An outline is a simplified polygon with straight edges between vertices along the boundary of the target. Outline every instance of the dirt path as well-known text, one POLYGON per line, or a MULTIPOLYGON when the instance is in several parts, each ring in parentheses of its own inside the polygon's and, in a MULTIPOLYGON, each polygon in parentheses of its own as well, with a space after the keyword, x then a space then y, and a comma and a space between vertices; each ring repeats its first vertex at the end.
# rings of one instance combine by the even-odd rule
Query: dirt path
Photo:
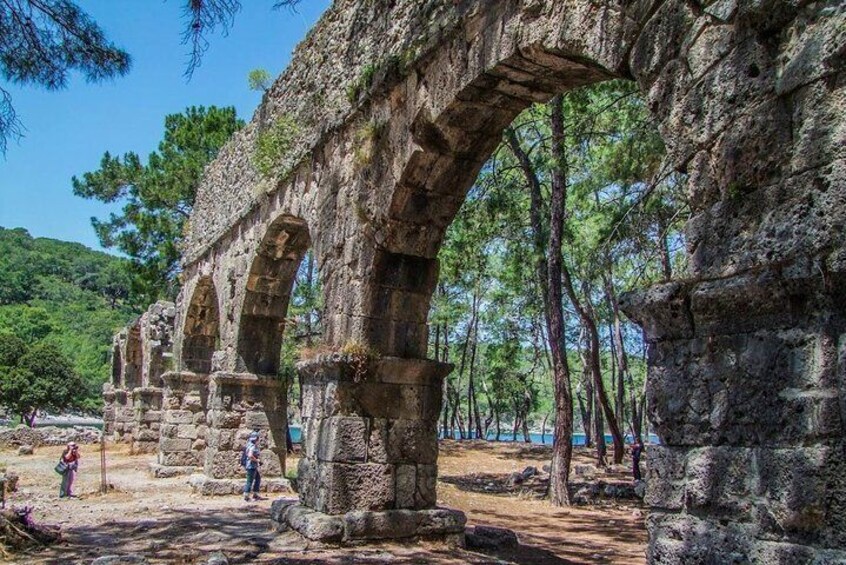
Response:
MULTIPOLYGON (((510 486, 507 476, 530 465, 540 468, 548 462, 548 449, 499 444, 443 442, 440 460, 439 504, 465 510, 469 525, 484 524, 509 528, 517 532, 521 545, 515 550, 494 555, 450 549, 431 544, 383 544, 357 548, 327 548, 309 544, 293 534, 277 534, 270 529, 269 510, 271 500, 246 503, 238 497, 203 497, 191 494, 185 478, 152 479, 146 469, 153 456, 130 456, 124 448, 109 447, 109 481, 115 489, 107 495, 98 494, 99 462, 94 446, 83 446, 83 458, 74 499, 57 499, 59 477, 51 470, 62 448, 40 447, 34 456, 18 456, 13 450, 0 451, 0 459, 21 476, 19 490, 7 499, 14 506, 31 506, 36 522, 61 525, 63 541, 54 547, 13 558, 9 563, 89 563, 98 556, 117 554, 142 554, 152 563, 205 563, 210 553, 222 550, 232 563, 526 563, 558 564, 563 563, 643 563, 646 537, 640 505, 633 502, 556 509, 537 497, 536 490, 524 485, 510 486)), ((575 463, 585 463, 588 456, 581 451, 575 463)), ((626 481, 625 476, 607 475, 608 479, 626 481)))

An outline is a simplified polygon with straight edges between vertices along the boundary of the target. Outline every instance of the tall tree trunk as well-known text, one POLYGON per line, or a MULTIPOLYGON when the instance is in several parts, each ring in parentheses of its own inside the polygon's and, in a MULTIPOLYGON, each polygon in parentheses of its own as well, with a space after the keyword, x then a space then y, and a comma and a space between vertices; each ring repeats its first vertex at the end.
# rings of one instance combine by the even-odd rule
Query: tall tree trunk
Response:
MULTIPOLYGON (((465 372, 466 365, 468 354, 470 347, 470 343, 477 314, 477 296, 474 292, 471 313, 471 317, 467 327, 458 374, 458 386, 460 390, 460 381, 465 372)), ((470 396, 468 391, 468 419, 466 431, 468 437, 472 438, 472 423, 473 415, 470 396)), ((464 439, 466 435, 462 429, 461 437, 464 439)))
POLYGON ((562 95, 556 95, 550 103, 552 115, 553 157, 558 163, 553 169, 549 213, 549 236, 547 241, 542 219, 543 198, 539 182, 530 159, 521 146, 513 129, 506 130, 506 140, 518 161, 526 179, 530 194, 530 220, 537 263, 538 281, 541 289, 552 362, 553 383, 556 414, 550 482, 550 499, 554 505, 569 505, 571 501, 569 489, 569 478, 572 448, 573 405, 569 369, 566 353, 563 303, 560 284, 563 259, 561 249, 563 232, 566 189, 566 162, 563 120, 562 95))
MULTIPOLYGON (((309 251, 306 258, 306 282, 310 293, 313 287, 314 275, 314 256, 313 252, 309 251)), ((313 335, 312 318, 311 309, 307 309, 305 317, 306 333, 306 347, 313 347, 312 333, 313 335)))
POLYGON ((661 263, 661 269, 663 278, 663 282, 669 282, 672 278, 672 266, 668 238, 666 222, 659 220, 658 227, 658 240, 657 244, 661 263))
POLYGON ((477 346, 478 342, 478 326, 479 322, 478 309, 478 305, 481 301, 481 297, 477 295, 479 297, 474 297, 474 301, 476 313, 474 316, 473 339, 470 359, 468 387, 468 413, 472 413, 470 420, 475 423, 475 430, 471 433, 467 434, 472 438, 474 432, 477 439, 483 439, 480 414, 477 399, 474 376, 475 372, 477 346))
POLYGON ((605 436, 605 428, 603 414, 601 410, 598 409, 594 411, 594 428, 596 448, 597 460, 598 466, 603 467, 607 466, 607 448, 605 436))
POLYGON ((580 382, 581 382, 581 387, 584 391, 584 399, 581 392, 577 394, 578 403, 582 420, 582 427, 585 438, 584 446, 588 448, 593 447, 593 413, 594 399, 593 386, 588 365, 588 357, 586 351, 588 347, 585 328, 581 326, 579 337, 576 343, 577 352, 581 361, 582 371, 580 382))

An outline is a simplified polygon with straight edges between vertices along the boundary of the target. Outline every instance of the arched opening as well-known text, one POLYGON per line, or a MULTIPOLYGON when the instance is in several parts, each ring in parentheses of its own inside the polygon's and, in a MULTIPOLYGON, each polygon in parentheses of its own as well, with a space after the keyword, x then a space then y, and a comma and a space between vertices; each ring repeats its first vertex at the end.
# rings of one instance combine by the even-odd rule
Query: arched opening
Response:
POLYGON ((129 327, 127 334, 126 351, 126 355, 124 371, 124 384, 126 389, 130 391, 134 389, 142 386, 142 376, 141 372, 142 366, 142 349, 140 325, 138 322, 129 327))
POLYGON ((240 360, 248 372, 264 375, 275 375, 279 372, 280 356, 286 319, 292 291, 299 267, 310 245, 310 237, 305 221, 291 216, 282 216, 272 223, 258 249, 249 273, 239 327, 238 352, 240 360))
POLYGON ((111 384, 116 388, 121 387, 122 358, 119 345, 115 344, 112 351, 111 368, 111 384))
POLYGON ((181 360, 182 366, 185 370, 202 374, 211 373, 212 355, 218 349, 220 326, 217 292, 211 277, 203 277, 198 282, 187 311, 184 327, 184 337, 182 345, 181 360))

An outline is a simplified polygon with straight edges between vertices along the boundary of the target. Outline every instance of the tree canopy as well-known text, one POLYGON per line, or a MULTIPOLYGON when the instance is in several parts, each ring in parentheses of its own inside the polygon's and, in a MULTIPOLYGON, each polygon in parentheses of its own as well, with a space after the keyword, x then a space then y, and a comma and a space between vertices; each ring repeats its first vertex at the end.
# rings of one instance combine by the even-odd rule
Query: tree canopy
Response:
MULTIPOLYGON (((130 55, 107 39, 99 25, 74 2, 66 0, 11 0, 0 3, 0 73, 4 80, 17 84, 34 86, 54 90, 65 88, 71 71, 79 71, 88 81, 95 82, 127 73, 131 65, 130 55)), ((0 152, 5 152, 8 138, 20 137, 22 125, 16 115, 9 92, 0 87, 0 152)))
POLYGON ((37 411, 46 409, 57 410, 81 406, 84 399, 84 384, 73 368, 70 361, 57 346, 45 340, 29 347, 16 336, 0 333, 0 404, 20 417, 27 425, 33 426, 37 411))

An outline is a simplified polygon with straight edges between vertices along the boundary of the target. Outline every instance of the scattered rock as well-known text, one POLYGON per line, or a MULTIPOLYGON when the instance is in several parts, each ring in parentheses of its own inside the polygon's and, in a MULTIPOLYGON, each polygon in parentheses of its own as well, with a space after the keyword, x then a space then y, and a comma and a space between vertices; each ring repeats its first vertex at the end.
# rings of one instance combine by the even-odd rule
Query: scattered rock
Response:
POLYGON ((546 464, 542 466, 543 473, 544 472, 548 474, 551 473, 551 466, 547 464, 546 464))
POLYGON ((635 482, 633 487, 635 496, 642 499, 645 495, 646 491, 646 482, 642 480, 635 482))
POLYGON ((25 455, 32 455, 34 454, 34 450, 33 446, 29 445, 21 445, 18 449, 18 455, 24 456, 25 455))
POLYGON ((515 472, 509 475, 507 482, 508 486, 513 486, 521 484, 526 480, 521 473, 515 472))
POLYGON ((588 464, 576 464, 573 468, 573 472, 575 476, 589 476, 593 475, 597 473, 597 469, 594 465, 588 464))
POLYGON ((534 476, 539 474, 538 469, 533 466, 527 466, 520 474, 523 479, 528 479, 534 476))
POLYGON ((229 561, 223 552, 218 551, 211 554, 207 562, 207 565, 229 565, 229 561))
POLYGON ((13 428, 0 428, 0 447, 28 446, 37 447, 46 445, 51 446, 65 445, 69 442, 73 441, 79 444, 92 444, 100 442, 100 432, 97 428, 80 426, 75 426, 67 428, 61 428, 53 426, 30 428, 24 425, 13 428))
POLYGON ((479 525, 472 529, 472 531, 467 531, 465 535, 465 542, 468 548, 472 549, 491 550, 499 550, 505 548, 512 548, 518 546, 519 542, 515 532, 509 529, 479 525))
POLYGON ((96 559, 92 562, 92 565, 145 565, 149 562, 142 555, 109 555, 107 556, 103 556, 96 559))

